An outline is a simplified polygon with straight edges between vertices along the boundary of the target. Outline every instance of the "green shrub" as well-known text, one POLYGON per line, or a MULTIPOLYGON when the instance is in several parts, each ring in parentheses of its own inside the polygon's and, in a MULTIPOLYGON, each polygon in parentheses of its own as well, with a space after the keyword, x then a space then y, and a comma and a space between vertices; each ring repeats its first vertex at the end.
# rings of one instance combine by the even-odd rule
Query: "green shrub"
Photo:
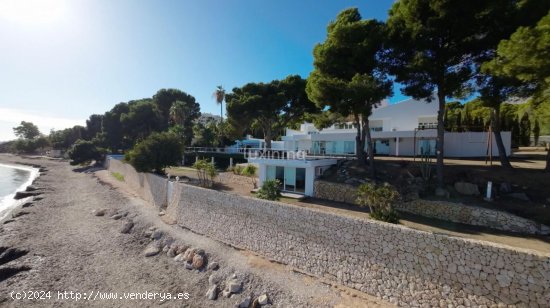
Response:
POLYGON ((241 171, 241 175, 252 177, 256 176, 256 172, 257 168, 255 165, 249 164, 241 171))
POLYGON ((92 160, 99 161, 104 159, 105 151, 102 149, 97 147, 93 142, 79 139, 72 145, 68 152, 68 155, 71 160, 70 165, 76 165, 86 163, 92 161, 92 160))
POLYGON ((242 171, 243 171, 243 167, 239 165, 238 165, 234 167, 233 170, 234 174, 237 175, 241 175, 242 171))
POLYGON ((258 191, 256 194, 257 197, 261 199, 272 200, 279 200, 281 194, 279 189, 280 185, 279 181, 275 179, 271 180, 268 180, 264 181, 262 186, 258 191))
POLYGON ((209 162, 206 160, 198 160, 194 163, 193 167, 197 170, 197 174, 199 179, 199 184, 203 187, 212 187, 213 183, 214 183, 213 179, 217 174, 217 172, 213 163, 209 162))
POLYGON ((135 145, 133 149, 126 153, 125 158, 138 172, 155 172, 159 174, 164 174, 164 169, 169 166, 177 165, 181 159, 183 151, 183 147, 179 137, 176 135, 169 132, 164 132, 160 133, 156 132, 150 135, 142 141, 135 145))
POLYGON ((43 136, 41 136, 33 139, 17 139, 11 143, 12 148, 11 150, 16 153, 23 153, 28 154, 35 153, 39 148, 43 148, 49 146, 49 139, 43 136))
POLYGON ((382 185, 378 185, 374 183, 365 183, 360 186, 357 192, 358 194, 357 201, 361 207, 368 206, 370 210, 370 216, 374 219, 392 223, 398 223, 398 213, 393 208, 393 203, 399 198, 399 194, 395 188, 386 182, 382 185))

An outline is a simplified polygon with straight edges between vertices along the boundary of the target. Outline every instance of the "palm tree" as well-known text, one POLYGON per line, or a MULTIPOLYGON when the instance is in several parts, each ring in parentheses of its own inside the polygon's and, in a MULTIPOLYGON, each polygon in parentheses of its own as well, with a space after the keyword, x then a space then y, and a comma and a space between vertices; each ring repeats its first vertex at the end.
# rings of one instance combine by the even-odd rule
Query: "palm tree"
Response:
POLYGON ((223 88, 224 87, 220 85, 216 87, 216 89, 212 95, 212 96, 216 101, 217 104, 220 104, 220 111, 221 121, 223 121, 223 102, 225 98, 225 93, 226 95, 225 89, 223 88))
POLYGON ((183 102, 179 101, 175 101, 172 105, 169 110, 169 115, 174 124, 179 125, 183 125, 185 114, 185 105, 183 102))

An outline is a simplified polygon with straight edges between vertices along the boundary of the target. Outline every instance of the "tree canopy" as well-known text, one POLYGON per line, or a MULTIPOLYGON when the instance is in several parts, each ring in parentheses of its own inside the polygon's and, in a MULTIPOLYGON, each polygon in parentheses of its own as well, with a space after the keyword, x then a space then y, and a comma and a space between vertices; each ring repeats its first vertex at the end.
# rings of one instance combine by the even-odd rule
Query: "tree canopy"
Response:
POLYGON ((41 135, 38 127, 34 124, 30 122, 21 121, 20 125, 16 127, 13 128, 14 134, 19 138, 29 139, 33 139, 41 135))
POLYGON ((545 100, 550 100, 550 11, 534 26, 530 27, 526 26, 520 27, 513 33, 509 39, 502 40, 498 45, 497 56, 491 61, 485 64, 485 69, 497 76, 507 78, 515 78, 527 85, 530 93, 541 97, 545 100))
POLYGON ((361 161, 365 162, 365 138, 368 144, 371 166, 371 171, 374 175, 373 161, 374 153, 368 125, 368 118, 374 109, 381 101, 392 93, 392 83, 387 77, 380 65, 379 57, 383 48, 385 29, 384 24, 375 20, 362 20, 358 10, 354 8, 345 10, 338 14, 336 20, 330 23, 327 28, 327 37, 324 42, 316 45, 314 49, 314 70, 308 78, 307 87, 307 93, 309 98, 316 103, 318 107, 323 109, 327 107, 331 112, 346 116, 352 115, 357 127, 356 148, 356 155, 361 161))
POLYGON ((191 122, 200 116, 200 105, 196 101, 195 97, 185 92, 178 89, 160 89, 152 98, 153 102, 157 105, 159 110, 162 117, 162 121, 165 126, 163 128, 167 128, 170 118, 170 109, 173 103, 177 101, 183 102, 186 107, 186 111, 190 114, 187 115, 191 122))
POLYGON ((428 0, 403 0, 394 3, 389 14, 388 25, 391 48, 387 59, 391 73, 396 76, 396 81, 402 84, 404 93, 418 99, 433 100, 436 92, 439 106, 436 150, 437 156, 437 175, 438 185, 441 189, 444 184, 443 180, 444 116, 446 98, 463 98, 474 89, 473 78, 475 71, 475 61, 486 48, 484 41, 487 37, 488 29, 496 26, 490 23, 501 11, 503 2, 498 6, 490 7, 496 4, 490 1, 471 1, 447 0, 434 1, 428 0))
POLYGON ((160 174, 164 174, 164 168, 178 164, 182 157, 183 146, 179 137, 176 135, 169 132, 154 132, 146 138, 138 143, 130 151, 126 153, 125 159, 140 172, 155 172, 160 174))
POLYGON ((316 112, 317 108, 307 97, 305 93, 305 81, 301 77, 297 76, 289 76, 283 80, 274 80, 268 83, 249 83, 240 88, 234 88, 231 93, 226 94, 227 112, 229 117, 248 124, 248 126, 253 125, 258 125, 263 131, 267 149, 271 147, 271 142, 274 136, 274 132, 285 127, 294 121, 299 120, 307 112, 316 112))

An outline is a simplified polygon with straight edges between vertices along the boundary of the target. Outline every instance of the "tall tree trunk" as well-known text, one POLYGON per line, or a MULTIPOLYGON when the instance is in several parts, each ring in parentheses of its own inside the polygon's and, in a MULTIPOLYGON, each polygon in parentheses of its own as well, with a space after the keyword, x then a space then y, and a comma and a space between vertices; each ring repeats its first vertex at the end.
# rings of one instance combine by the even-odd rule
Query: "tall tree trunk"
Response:
POLYGON ((271 127, 267 127, 264 131, 265 148, 267 149, 271 149, 272 137, 272 131, 271 127))
POLYGON ((363 136, 364 138, 366 134, 366 140, 369 159, 369 171, 371 179, 375 179, 376 174, 375 169, 374 153, 373 140, 372 140, 368 117, 363 117, 363 136))
POLYGON ((362 125, 358 114, 354 114, 355 123, 357 128, 356 143, 356 156, 360 163, 362 164, 366 164, 366 158, 364 148, 365 144, 364 142, 364 138, 362 138, 363 131, 362 130, 362 125))
POLYGON ((549 173, 550 173, 550 149, 547 150, 546 162, 546 166, 545 171, 549 173))
POLYGON ((501 134, 500 127, 500 111, 498 106, 497 108, 493 108, 491 115, 491 125, 495 138, 495 139, 499 153, 499 158, 502 167, 507 168, 512 168, 504 146, 501 134))
POLYGON ((444 139, 445 129, 444 124, 445 102, 445 93, 441 90, 442 86, 438 87, 438 92, 439 108, 437 118, 438 122, 437 129, 436 150, 437 160, 436 164, 437 186, 440 188, 444 188, 444 176, 443 172, 444 166, 444 139))
POLYGON ((223 122, 223 101, 221 101, 220 104, 220 110, 221 122, 223 122))

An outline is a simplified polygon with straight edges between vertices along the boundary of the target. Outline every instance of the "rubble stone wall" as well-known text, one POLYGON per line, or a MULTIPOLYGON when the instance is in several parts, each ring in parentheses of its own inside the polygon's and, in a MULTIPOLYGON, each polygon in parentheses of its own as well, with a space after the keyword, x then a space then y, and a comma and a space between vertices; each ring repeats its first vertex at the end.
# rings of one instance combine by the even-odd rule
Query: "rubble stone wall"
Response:
MULTIPOLYGON (((321 210, 241 196, 193 186, 181 183, 174 183, 175 202, 170 202, 169 209, 175 211, 178 224, 185 228, 239 248, 251 250, 268 258, 294 267, 305 272, 379 297, 401 306, 491 306, 501 304, 536 307, 546 307, 550 305, 550 255, 532 251, 517 249, 485 242, 451 237, 371 220, 342 216, 321 210)), ((116 168, 111 163, 111 170, 116 170, 134 181, 139 178, 128 168, 116 168)), ((150 186, 139 186, 143 189, 160 189, 150 186)))
MULTIPOLYGON (((423 216, 460 223, 489 227, 495 229, 530 234, 541 234, 546 235, 550 234, 550 227, 541 224, 528 219, 505 212, 473 206, 469 206, 459 203, 443 201, 417 199, 398 203, 394 206, 397 210, 423 216)), ((356 190, 357 188, 351 185, 321 181, 314 182, 314 197, 335 201, 344 202, 352 204, 356 204, 357 195, 356 190)))

